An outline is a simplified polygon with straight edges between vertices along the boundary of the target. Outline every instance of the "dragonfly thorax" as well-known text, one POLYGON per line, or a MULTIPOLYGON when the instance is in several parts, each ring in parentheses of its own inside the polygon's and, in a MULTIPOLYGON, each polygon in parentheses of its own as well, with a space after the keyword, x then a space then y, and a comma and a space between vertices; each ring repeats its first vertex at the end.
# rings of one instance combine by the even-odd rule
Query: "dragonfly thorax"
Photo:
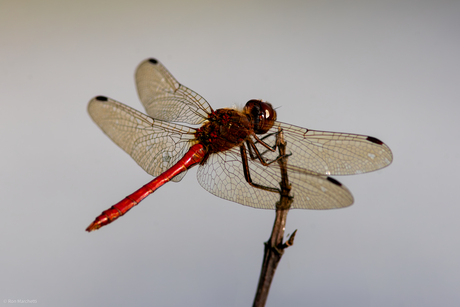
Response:
POLYGON ((222 108, 217 110, 211 115, 206 123, 196 131, 195 136, 198 141, 207 147, 208 153, 221 152, 241 145, 250 135, 254 133, 253 128, 253 124, 248 115, 244 112, 233 109, 222 108))

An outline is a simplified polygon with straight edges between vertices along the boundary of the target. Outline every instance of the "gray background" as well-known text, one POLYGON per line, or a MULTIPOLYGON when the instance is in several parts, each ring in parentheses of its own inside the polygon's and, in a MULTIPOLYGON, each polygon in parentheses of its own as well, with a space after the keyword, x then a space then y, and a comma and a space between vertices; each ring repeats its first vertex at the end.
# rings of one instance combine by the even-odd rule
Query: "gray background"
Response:
POLYGON ((295 245, 287 250, 278 268, 266 306, 458 306, 460 299, 460 271, 458 179, 459 161, 460 1, 227 1, 0 1, 0 201, 0 300, 30 299, 44 306, 251 306, 262 260, 263 242, 268 239, 275 212, 253 209, 220 199, 202 190, 195 178, 196 170, 191 170, 180 184, 169 183, 114 224, 89 235, 83 230, 99 213, 152 179, 131 158, 113 144, 90 119, 86 111, 87 102, 95 95, 106 95, 142 111, 134 86, 134 69, 147 57, 159 58, 179 81, 204 96, 214 108, 243 104, 250 98, 264 98, 277 107, 279 120, 313 129, 369 134, 386 142, 395 154, 392 166, 370 174, 337 178, 352 191, 356 203, 348 209, 325 211, 294 210, 288 215, 287 234, 298 228, 295 245))

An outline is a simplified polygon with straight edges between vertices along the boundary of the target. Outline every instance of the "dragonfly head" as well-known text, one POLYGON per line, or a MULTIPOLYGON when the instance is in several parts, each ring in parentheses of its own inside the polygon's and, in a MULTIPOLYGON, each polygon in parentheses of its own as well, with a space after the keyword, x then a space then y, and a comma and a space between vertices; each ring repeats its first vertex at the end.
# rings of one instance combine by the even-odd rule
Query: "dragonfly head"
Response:
POLYGON ((245 106, 243 110, 251 119, 254 125, 254 132, 257 134, 263 134, 267 132, 273 125, 276 120, 276 112, 270 103, 261 100, 257 100, 253 99, 248 101, 245 106))

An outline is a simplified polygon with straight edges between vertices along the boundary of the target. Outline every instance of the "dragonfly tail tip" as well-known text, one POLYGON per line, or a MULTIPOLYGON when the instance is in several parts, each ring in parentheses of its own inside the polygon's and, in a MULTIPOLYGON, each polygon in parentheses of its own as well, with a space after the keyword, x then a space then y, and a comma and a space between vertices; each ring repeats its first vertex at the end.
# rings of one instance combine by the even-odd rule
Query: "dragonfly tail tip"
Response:
POLYGON ((94 222, 90 224, 86 229, 87 232, 91 232, 100 228, 100 225, 99 225, 94 222))

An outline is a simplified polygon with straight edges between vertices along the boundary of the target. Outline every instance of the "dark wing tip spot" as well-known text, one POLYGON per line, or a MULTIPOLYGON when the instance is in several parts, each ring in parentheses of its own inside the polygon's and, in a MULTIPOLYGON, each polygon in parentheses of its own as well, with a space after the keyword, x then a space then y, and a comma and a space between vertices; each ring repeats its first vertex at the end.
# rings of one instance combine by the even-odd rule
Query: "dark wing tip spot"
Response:
POLYGON ((338 181, 335 179, 331 177, 327 177, 327 180, 334 184, 338 186, 342 186, 342 184, 338 181))
POLYGON ((108 101, 108 98, 104 96, 98 96, 94 98, 97 100, 100 101, 108 101))
POLYGON ((383 144, 383 142, 376 138, 371 136, 369 136, 368 135, 367 140, 376 144, 381 145, 383 144))
POLYGON ((158 60, 157 60, 154 58, 150 58, 148 61, 153 64, 158 64, 158 60))

